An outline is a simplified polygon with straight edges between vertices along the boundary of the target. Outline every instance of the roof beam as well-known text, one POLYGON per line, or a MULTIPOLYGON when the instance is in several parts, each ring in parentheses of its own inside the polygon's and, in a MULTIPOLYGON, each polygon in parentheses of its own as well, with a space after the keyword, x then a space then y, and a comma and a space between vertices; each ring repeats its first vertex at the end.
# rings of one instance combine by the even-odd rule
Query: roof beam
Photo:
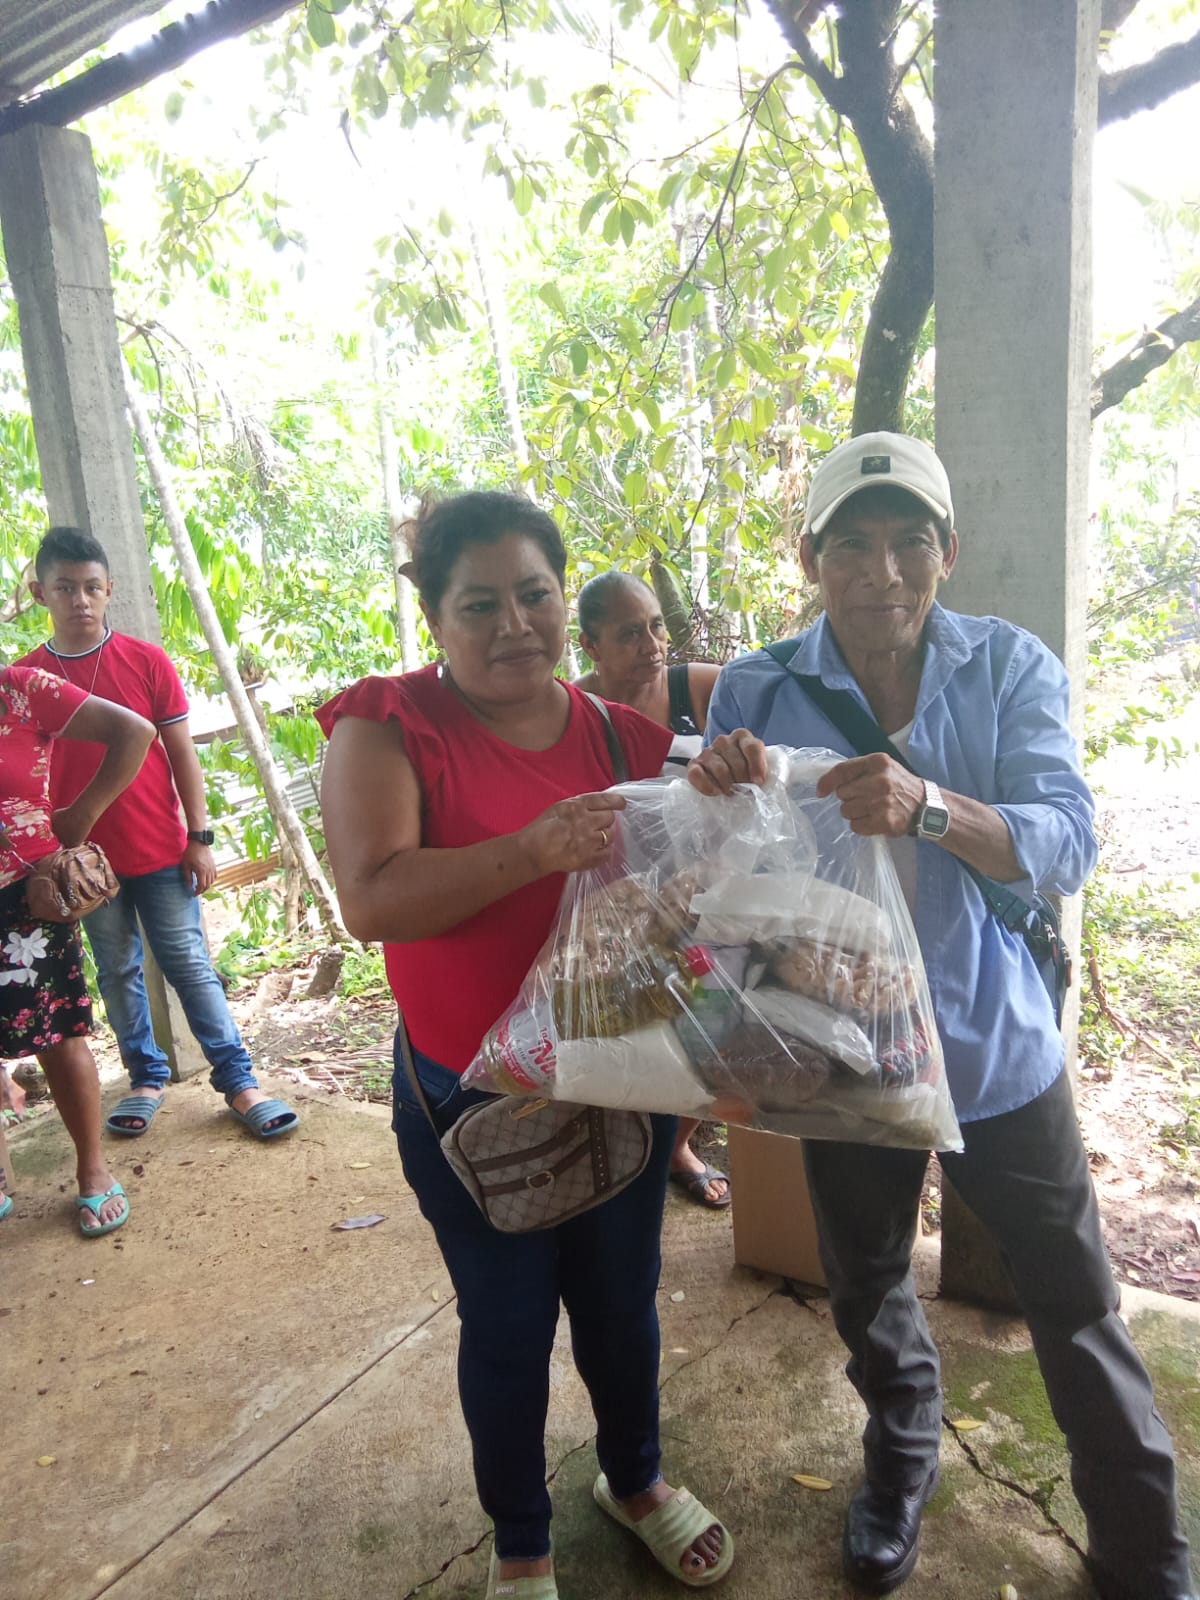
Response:
POLYGON ((61 85, 0 109, 0 137, 30 123, 64 126, 150 82, 162 74, 176 68, 212 44, 239 35, 271 21, 297 6, 299 0, 210 0, 204 9, 164 28, 143 44, 103 61, 61 85))

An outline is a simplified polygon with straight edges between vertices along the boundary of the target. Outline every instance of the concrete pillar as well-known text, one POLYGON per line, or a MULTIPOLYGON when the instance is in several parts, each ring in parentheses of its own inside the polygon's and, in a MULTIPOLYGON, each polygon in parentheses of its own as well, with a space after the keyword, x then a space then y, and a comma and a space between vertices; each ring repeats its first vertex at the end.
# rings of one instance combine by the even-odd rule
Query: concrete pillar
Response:
MULTIPOLYGON (((157 643, 161 639, 125 403, 107 243, 90 143, 82 133, 35 124, 0 139, 0 219, 8 271, 17 299, 23 355, 44 493, 51 523, 88 527, 106 548, 115 585, 110 620, 117 629, 157 643)), ((168 1026, 172 1003, 156 964, 148 958, 146 975, 160 1041, 171 1057, 174 1076, 204 1067, 203 1058, 186 1028, 168 1026)))
POLYGON ((108 552, 115 586, 110 618, 116 628, 158 643, 161 635, 154 599, 129 426, 126 416, 108 251, 90 142, 82 133, 35 124, 0 139, 0 219, 9 274, 17 297, 23 355, 44 493, 51 523, 87 526, 108 552))
MULTIPOLYGON (((1100 0, 940 0, 935 17, 935 131, 936 439, 951 480, 962 552, 944 599, 955 610, 1003 616, 1039 635, 1064 660, 1074 685, 1073 724, 1082 730, 1086 652, 1084 637, 1091 333, 1091 167, 1096 114, 1100 0)), ((969 1214, 951 1200, 946 1212, 942 1287, 955 1296, 997 1300, 997 1265, 990 1245, 969 1214)), ((1078 951, 1079 909, 1066 907, 1067 940, 1078 951)), ((1068 1035, 1068 1059, 1074 1056, 1074 1026, 1068 1035)))

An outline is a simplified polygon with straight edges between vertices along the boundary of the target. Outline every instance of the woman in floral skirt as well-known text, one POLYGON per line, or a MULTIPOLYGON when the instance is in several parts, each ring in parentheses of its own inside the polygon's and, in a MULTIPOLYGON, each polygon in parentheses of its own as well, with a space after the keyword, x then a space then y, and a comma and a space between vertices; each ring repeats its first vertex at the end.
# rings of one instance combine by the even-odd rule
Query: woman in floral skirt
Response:
MULTIPOLYGON (((83 843, 98 817, 135 776, 155 734, 154 726, 139 716, 37 668, 0 668, 0 1059, 36 1055, 76 1151, 79 1225, 85 1237, 97 1237, 120 1227, 129 1216, 129 1202, 102 1158, 99 1081, 87 1038, 91 1028, 91 1004, 84 977, 82 944, 77 923, 43 923, 30 916, 25 881, 37 862, 60 847, 83 843), (50 742, 57 736, 88 741, 99 747, 95 775, 73 804, 52 812, 49 799, 50 742)), ((0 1145, 0 1220, 13 1210, 5 1153, 0 1145)))

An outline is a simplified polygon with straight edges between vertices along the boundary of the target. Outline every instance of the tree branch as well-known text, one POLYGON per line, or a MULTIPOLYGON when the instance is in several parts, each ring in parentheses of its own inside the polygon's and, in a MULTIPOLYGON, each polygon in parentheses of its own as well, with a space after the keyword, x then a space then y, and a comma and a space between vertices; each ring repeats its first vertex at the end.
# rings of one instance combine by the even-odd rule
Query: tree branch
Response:
POLYGON ((766 0, 808 74, 834 110, 853 126, 872 182, 888 220, 891 246, 867 324, 856 387, 852 431, 856 434, 877 429, 903 431, 904 398, 917 347, 933 298, 933 222, 934 186, 932 150, 899 83, 891 48, 900 9, 899 0, 859 0, 843 9, 836 28, 843 72, 836 77, 818 56, 805 31, 817 8, 800 0, 766 0))
POLYGON ((800 58, 805 71, 834 110, 841 112, 843 108, 839 103, 839 88, 841 81, 823 61, 808 37, 808 28, 818 17, 822 6, 812 0, 766 0, 768 9, 776 19, 787 40, 800 58))
POLYGON ((889 226, 891 246, 867 325, 856 388, 852 430, 856 434, 877 429, 903 431, 904 400, 918 342, 934 298, 934 179, 932 150, 897 80, 891 53, 881 43, 891 33, 898 7, 896 0, 860 0, 859 4, 845 8, 837 29, 843 70, 842 99, 889 226))
POLYGON ((1200 296, 1191 304, 1168 317, 1155 328, 1145 333, 1132 350, 1097 376, 1093 383, 1091 413, 1093 420, 1104 411, 1118 404, 1124 396, 1142 383, 1155 370, 1166 363, 1181 345, 1200 340, 1200 296))
POLYGON ((1190 39, 1166 47, 1148 60, 1100 77, 1098 122, 1101 127, 1154 107, 1183 89, 1200 82, 1200 32, 1190 39))

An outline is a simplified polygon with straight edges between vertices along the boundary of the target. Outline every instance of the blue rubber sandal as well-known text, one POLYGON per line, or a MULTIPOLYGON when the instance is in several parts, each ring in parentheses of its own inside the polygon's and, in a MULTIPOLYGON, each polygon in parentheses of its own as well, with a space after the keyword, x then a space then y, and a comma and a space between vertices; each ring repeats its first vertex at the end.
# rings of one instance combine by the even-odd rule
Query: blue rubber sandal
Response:
POLYGON ((13 1201, 11 1196, 7 1196, 4 1201, 0 1205, 0 1220, 2 1220, 10 1214, 13 1208, 13 1201))
POLYGON ((253 1105, 245 1112, 239 1112, 227 1101, 231 1114, 241 1125, 258 1138, 265 1140, 291 1133, 299 1126, 300 1119, 296 1113, 281 1100, 270 1099, 253 1105), (265 1127, 267 1123, 284 1118, 289 1119, 272 1128, 265 1127))
POLYGON ((124 1137, 139 1137, 147 1132, 165 1097, 154 1097, 135 1093, 123 1098, 108 1116, 105 1125, 109 1132, 124 1137), (118 1122, 120 1118, 129 1119, 134 1118, 141 1119, 142 1127, 125 1126, 118 1122))
POLYGON ((80 1233, 87 1238, 100 1237, 113 1231, 124 1225, 130 1214, 130 1204, 119 1181, 104 1193, 92 1196, 77 1196, 75 1203, 78 1210, 89 1210, 99 1225, 95 1227, 86 1226, 82 1217, 80 1219, 80 1233), (120 1197, 125 1199, 124 1211, 116 1218, 107 1222, 99 1223, 99 1212, 104 1203, 112 1197, 120 1197))

